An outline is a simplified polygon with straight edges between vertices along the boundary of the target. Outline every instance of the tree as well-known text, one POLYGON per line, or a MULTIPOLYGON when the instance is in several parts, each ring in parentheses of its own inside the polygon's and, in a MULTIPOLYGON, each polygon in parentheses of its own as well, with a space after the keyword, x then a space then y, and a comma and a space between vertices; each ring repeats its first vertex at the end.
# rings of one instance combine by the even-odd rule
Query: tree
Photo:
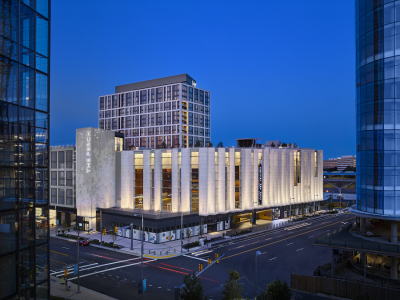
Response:
POLYGON ((286 148, 287 146, 287 144, 286 143, 282 143, 282 147, 286 148))
POLYGON ((243 284, 238 283, 239 279, 240 279, 239 274, 237 271, 228 269, 229 275, 229 279, 225 282, 224 286, 224 290, 222 292, 223 296, 224 294, 223 300, 232 300, 241 299, 241 295, 243 291, 243 287, 242 289, 243 284))
POLYGON ((204 235, 205 231, 204 233, 204 225, 202 224, 199 226, 198 233, 200 236, 201 239, 203 234, 204 235))
POLYGON ((356 171, 356 167, 351 166, 347 166, 344 170, 344 172, 349 171, 354 171, 355 172, 356 171))
POLYGON ((334 206, 334 203, 333 202, 329 202, 327 206, 329 211, 333 210, 334 206))
POLYGON ((204 295, 204 290, 201 282, 199 278, 193 272, 193 275, 186 275, 184 278, 184 286, 181 291, 180 294, 180 298, 183 300, 200 300, 207 299, 204 295))
POLYGON ((240 220, 241 219, 237 218, 235 219, 234 219, 232 223, 232 228, 234 229, 235 235, 236 233, 236 232, 239 226, 240 220))
POLYGON ((189 246, 190 240, 192 236, 192 232, 191 232, 190 228, 187 228, 185 232, 186 234, 187 243, 188 247, 188 252, 189 250, 189 246))
POLYGON ((208 141, 207 147, 213 147, 213 145, 211 141, 209 143, 208 141))
POLYGON ((279 279, 276 279, 276 280, 268 284, 266 291, 257 296, 257 300, 290 300, 292 295, 292 293, 289 288, 286 282, 282 283, 279 279))
POLYGON ((114 246, 117 238, 118 237, 116 232, 115 231, 115 227, 112 227, 111 234, 111 235, 113 242, 114 246))
POLYGON ((164 142, 162 142, 161 145, 161 149, 166 149, 167 147, 166 143, 164 142))
POLYGON ((189 143, 189 147, 192 147, 192 143, 189 143))
POLYGON ((276 146, 273 142, 272 142, 270 146, 272 147, 272 148, 276 146))
POLYGON ((197 140, 194 146, 195 147, 202 147, 202 145, 200 141, 201 140, 197 140))
POLYGON ((223 143, 221 142, 219 142, 217 146, 217 147, 221 147, 222 148, 223 147, 223 143))

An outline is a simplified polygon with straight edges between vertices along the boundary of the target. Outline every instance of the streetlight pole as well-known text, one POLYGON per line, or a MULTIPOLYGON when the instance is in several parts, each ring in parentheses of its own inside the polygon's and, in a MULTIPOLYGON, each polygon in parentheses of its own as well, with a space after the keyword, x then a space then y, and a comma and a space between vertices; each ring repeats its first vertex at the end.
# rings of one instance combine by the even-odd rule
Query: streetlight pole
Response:
POLYGON ((142 288, 141 299, 143 300, 143 292, 144 294, 143 287, 143 251, 144 235, 144 229, 143 225, 144 227, 143 211, 142 212, 142 233, 141 231, 142 235, 141 250, 141 276, 142 288))
POLYGON ((77 250, 77 267, 78 283, 78 291, 76 292, 80 293, 80 282, 79 265, 79 245, 80 240, 79 236, 80 232, 79 228, 77 228, 78 237, 77 250))
POLYGON ((183 254, 183 250, 182 248, 183 242, 183 238, 182 240, 183 236, 183 232, 184 234, 183 227, 183 210, 181 213, 181 232, 180 236, 181 242, 181 254, 183 254))
POLYGON ((257 298, 257 256, 267 253, 267 252, 260 253, 262 252, 258 251, 257 250, 255 257, 255 288, 254 299, 256 300, 257 298))
POLYGON ((102 211, 100 208, 100 231, 101 229, 100 236, 100 245, 102 245, 103 228, 102 225, 102 211))
POLYGON ((131 238, 131 246, 130 250, 133 250, 133 223, 130 224, 130 230, 131 228, 130 232, 131 238))

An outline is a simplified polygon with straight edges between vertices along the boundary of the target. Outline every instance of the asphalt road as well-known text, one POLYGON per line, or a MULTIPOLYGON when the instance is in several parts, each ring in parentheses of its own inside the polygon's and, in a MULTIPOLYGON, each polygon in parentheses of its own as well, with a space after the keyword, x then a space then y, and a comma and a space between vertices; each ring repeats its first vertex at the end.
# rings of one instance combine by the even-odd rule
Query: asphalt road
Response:
MULTIPOLYGON (((193 255, 183 256, 165 260, 144 260, 144 276, 147 282, 147 290, 144 294, 144 299, 174 299, 174 286, 182 285, 184 276, 198 271, 199 263, 206 267, 209 254, 213 261, 216 251, 220 256, 224 255, 219 264, 212 265, 199 276, 209 299, 221 299, 222 287, 228 276, 228 269, 233 269, 239 272, 240 278, 244 290, 243 296, 247 298, 254 298, 255 266, 255 253, 259 251, 264 254, 258 256, 258 276, 257 281, 259 293, 265 288, 267 284, 277 278, 290 284, 290 273, 312 275, 315 268, 331 260, 331 253, 328 249, 314 246, 314 238, 318 236, 355 220, 350 214, 341 214, 314 221, 308 221, 309 225, 291 230, 278 229, 271 232, 263 232, 251 237, 244 237, 233 242, 229 242, 216 245, 210 250, 197 252, 193 255)), ((118 299, 140 299, 137 293, 137 285, 140 280, 140 257, 124 254, 109 250, 89 246, 80 248, 80 284, 85 287, 118 299)), ((51 261, 50 268, 54 275, 62 274, 63 269, 75 263, 77 250, 75 243, 51 238, 51 261)), ((76 284, 78 282, 71 269, 69 277, 76 284)), ((301 299, 316 299, 312 296, 303 295, 301 299)))

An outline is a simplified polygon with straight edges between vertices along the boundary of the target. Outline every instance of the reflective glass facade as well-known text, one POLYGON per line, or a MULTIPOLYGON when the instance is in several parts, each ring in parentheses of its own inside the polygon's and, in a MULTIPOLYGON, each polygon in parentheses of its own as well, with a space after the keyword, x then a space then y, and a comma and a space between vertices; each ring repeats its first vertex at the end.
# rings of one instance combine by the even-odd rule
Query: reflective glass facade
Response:
POLYGON ((357 209, 371 213, 389 215, 400 214, 400 2, 391 0, 361 0, 356 2, 356 74, 357 106, 357 209))
POLYGON ((49 104, 50 4, 50 0, 0 0, 0 147, 0 299, 49 299, 49 217, 48 202, 49 104))

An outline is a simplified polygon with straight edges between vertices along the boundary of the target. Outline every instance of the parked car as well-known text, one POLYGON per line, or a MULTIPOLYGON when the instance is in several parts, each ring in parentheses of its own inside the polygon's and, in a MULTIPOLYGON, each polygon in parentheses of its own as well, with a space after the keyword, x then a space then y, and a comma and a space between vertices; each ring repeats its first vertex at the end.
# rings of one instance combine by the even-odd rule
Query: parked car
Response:
MULTIPOLYGON (((87 240, 79 240, 79 245, 85 246, 89 246, 90 244, 91 243, 87 240)), ((78 244, 78 241, 75 243, 78 244)))

